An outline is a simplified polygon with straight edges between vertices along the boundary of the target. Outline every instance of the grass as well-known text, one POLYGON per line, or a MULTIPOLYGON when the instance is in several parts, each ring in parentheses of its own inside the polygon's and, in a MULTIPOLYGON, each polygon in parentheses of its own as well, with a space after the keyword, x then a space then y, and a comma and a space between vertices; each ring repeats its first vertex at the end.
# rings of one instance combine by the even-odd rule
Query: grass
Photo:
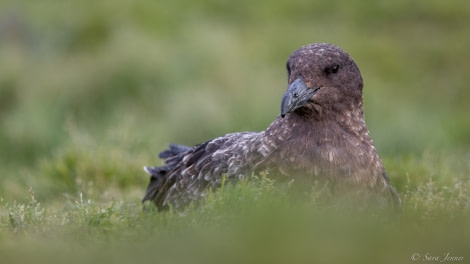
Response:
MULTIPOLYGON (((405 180, 400 182, 396 176, 391 177, 402 195, 403 207, 401 217, 386 214, 372 215, 346 209, 342 210, 327 208, 316 203, 314 193, 301 200, 288 196, 285 191, 267 179, 241 183, 210 194, 198 208, 191 208, 183 214, 171 212, 165 213, 150 212, 144 213, 139 202, 144 189, 136 183, 130 183, 121 188, 119 181, 110 181, 106 187, 98 184, 81 184, 92 180, 86 178, 93 169, 92 163, 88 163, 89 168, 76 171, 75 187, 68 190, 68 195, 43 197, 43 203, 37 199, 34 188, 19 201, 0 200, 0 254, 10 263, 22 263, 38 259, 49 262, 109 262, 122 263, 134 261, 156 261, 164 263, 200 263, 215 262, 284 263, 290 261, 305 263, 317 262, 330 263, 363 263, 368 261, 383 263, 411 263, 411 254, 418 253, 442 257, 447 254, 467 258, 467 246, 470 241, 468 226, 470 218, 470 181, 468 177, 469 164, 461 161, 458 155, 445 155, 431 156, 427 153, 419 157, 385 160, 393 175, 400 173, 405 180), (404 165, 401 170, 395 166, 404 165)), ((114 158, 123 171, 132 170, 135 164, 126 164, 126 157, 114 158)), ((80 154, 61 156, 67 160, 85 161, 80 154)), ((46 170, 41 174, 58 180, 56 173, 46 170)), ((105 164, 107 159, 99 155, 95 161, 105 164)), ((54 163, 61 164, 65 161, 57 158, 54 163)))
POLYGON ((470 16, 470 4, 462 0, 447 2, 441 0, 377 2, 359 1, 337 2, 279 1, 139 1, 19 1, 4 3, 0 12, 0 193, 0 254, 2 263, 74 263, 155 261, 165 263, 251 262, 256 263, 413 263, 439 261, 447 254, 464 258, 460 263, 468 262, 470 185, 470 122, 468 118, 470 37, 467 26, 470 16), (358 63, 364 78, 364 103, 367 123, 390 177, 404 200, 400 219, 384 215, 372 216, 348 210, 331 210, 316 204, 314 192, 301 200, 292 198, 268 180, 245 183, 213 193, 198 209, 193 208, 184 213, 143 213, 140 201, 148 180, 141 166, 158 164, 157 154, 171 142, 192 145, 229 132, 265 129, 279 112, 279 99, 286 87, 285 60, 294 49, 311 42, 331 42, 344 48, 358 63), (421 259, 411 260, 416 252, 421 259))

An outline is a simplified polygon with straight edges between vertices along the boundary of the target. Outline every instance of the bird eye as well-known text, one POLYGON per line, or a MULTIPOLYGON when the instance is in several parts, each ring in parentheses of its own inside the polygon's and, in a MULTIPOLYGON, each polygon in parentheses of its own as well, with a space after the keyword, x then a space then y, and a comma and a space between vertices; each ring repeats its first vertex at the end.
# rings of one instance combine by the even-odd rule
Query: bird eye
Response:
POLYGON ((337 65, 335 65, 331 67, 330 72, 333 73, 337 73, 337 72, 339 68, 339 66, 337 65))
POLYGON ((325 68, 325 70, 324 70, 327 75, 332 74, 333 74, 337 73, 339 69, 339 65, 335 65, 325 68))
POLYGON ((286 67, 288 75, 289 77, 291 75, 291 71, 289 63, 287 61, 286 66, 286 67))

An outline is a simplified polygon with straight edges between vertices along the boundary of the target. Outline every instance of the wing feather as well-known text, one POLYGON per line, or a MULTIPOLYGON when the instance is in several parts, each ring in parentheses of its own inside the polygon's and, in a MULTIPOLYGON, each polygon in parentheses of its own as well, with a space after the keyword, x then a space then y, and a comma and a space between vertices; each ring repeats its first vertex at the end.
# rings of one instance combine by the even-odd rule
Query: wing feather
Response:
POLYGON ((197 202, 206 192, 208 188, 218 188, 222 183, 223 176, 226 176, 229 181, 237 181, 244 176, 247 171, 253 171, 261 164, 266 154, 266 149, 260 152, 262 132, 242 132, 229 134, 192 147, 170 144, 169 149, 164 151, 159 154, 160 158, 164 159, 165 165, 158 167, 145 167, 146 172, 151 175, 151 180, 144 197, 143 202, 149 200, 153 201, 160 210, 165 209, 170 205, 176 208, 182 208, 193 202, 197 202))

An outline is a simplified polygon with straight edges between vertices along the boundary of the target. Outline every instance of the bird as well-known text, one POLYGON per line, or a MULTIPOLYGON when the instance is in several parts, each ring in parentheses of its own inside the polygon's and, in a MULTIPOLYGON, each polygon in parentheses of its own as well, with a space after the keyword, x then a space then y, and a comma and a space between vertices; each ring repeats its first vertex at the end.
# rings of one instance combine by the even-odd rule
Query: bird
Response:
POLYGON ((381 160, 375 148, 364 119, 362 91, 363 81, 359 68, 351 57, 339 47, 328 43, 314 43, 300 47, 289 56, 286 65, 288 79, 287 88, 282 97, 280 113, 264 131, 230 133, 191 147, 175 144, 169 144, 169 148, 158 155, 164 162, 164 166, 145 166, 144 170, 150 175, 150 182, 141 203, 153 202, 160 212, 172 208, 181 212, 192 203, 197 204, 206 196, 209 190, 218 190, 226 181, 233 183, 261 174, 278 181, 291 181, 295 186, 311 187, 319 183, 327 185, 329 196, 348 197, 361 197, 361 203, 377 203, 386 208, 401 208, 401 200, 397 191, 392 185, 381 160))

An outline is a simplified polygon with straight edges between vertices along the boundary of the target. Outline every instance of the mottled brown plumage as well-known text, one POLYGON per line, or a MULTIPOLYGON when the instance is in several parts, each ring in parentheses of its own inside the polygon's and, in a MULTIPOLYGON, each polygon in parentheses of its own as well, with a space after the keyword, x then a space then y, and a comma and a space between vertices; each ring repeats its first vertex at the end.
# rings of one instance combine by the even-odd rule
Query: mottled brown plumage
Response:
POLYGON ((229 182, 236 182, 255 173, 263 172, 270 177, 283 180, 293 180, 294 185, 311 187, 315 182, 326 182, 332 196, 345 197, 359 197, 366 203, 376 203, 387 206, 399 207, 401 202, 396 191, 391 185, 381 160, 375 149, 364 120, 362 100, 363 81, 359 69, 349 55, 336 46, 322 43, 304 46, 292 53, 287 61, 288 81, 288 88, 282 99, 281 113, 264 132, 246 132, 227 134, 191 148, 186 146, 170 145, 170 149, 160 153, 160 158, 164 159, 165 166, 144 168, 152 176, 143 201, 152 200, 161 211, 170 205, 179 210, 205 196, 209 186, 213 189, 220 187, 224 175, 229 182))

